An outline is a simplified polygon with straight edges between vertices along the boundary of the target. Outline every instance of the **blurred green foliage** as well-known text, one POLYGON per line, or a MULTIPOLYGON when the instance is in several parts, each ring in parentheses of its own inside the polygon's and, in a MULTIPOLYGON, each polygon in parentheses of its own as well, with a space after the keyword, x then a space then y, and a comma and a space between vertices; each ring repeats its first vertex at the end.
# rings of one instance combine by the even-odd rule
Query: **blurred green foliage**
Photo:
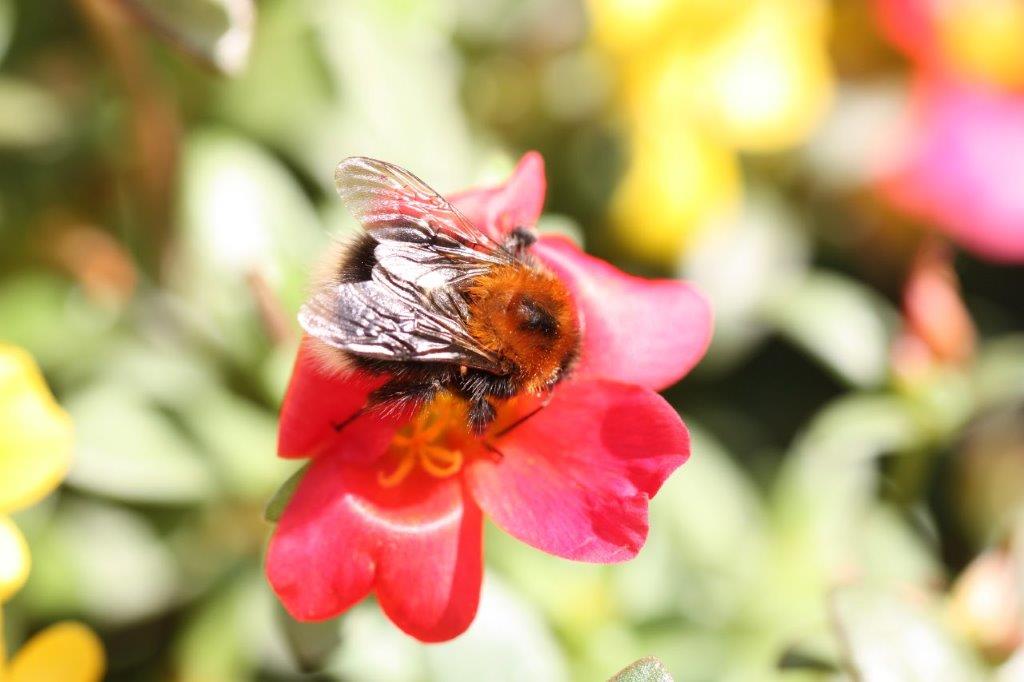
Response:
MULTIPOLYGON (((1022 271, 960 256, 956 266, 981 339, 975 360, 909 384, 894 379, 890 350, 898 330, 900 289, 911 238, 861 192, 835 121, 886 108, 900 66, 872 35, 859 36, 878 55, 855 68, 836 50, 838 71, 851 85, 805 150, 742 158, 746 195, 739 214, 678 255, 673 266, 624 261, 605 229, 608 198, 623 169, 624 139, 615 106, 615 73, 589 42, 586 9, 573 0, 452 2, 264 0, 248 25, 243 1, 0 0, 0 338, 30 349, 77 426, 76 462, 60 493, 18 518, 33 547, 34 569, 28 586, 4 610, 10 644, 60 616, 82 617, 104 637, 113 680, 297 679, 311 669, 323 680, 605 680, 630 661, 655 654, 678 680, 946 680, 1011 679, 1024 654, 989 656, 946 615, 949 582, 984 548, 1008 547, 1024 575, 1024 546, 1010 541, 1024 501, 1024 320, 1022 271), (428 647, 403 636, 369 603, 327 624, 299 625, 282 612, 261 576, 265 503, 299 465, 274 458, 276 415, 298 339, 294 318, 312 265, 334 236, 352 228, 331 187, 333 164, 352 153, 376 156, 407 166, 445 192, 497 179, 531 146, 548 161, 550 192, 542 228, 570 232, 597 253, 634 272, 693 278, 715 304, 718 327, 710 354, 695 374, 666 393, 693 429, 693 456, 651 504, 651 537, 638 559, 616 567, 574 564, 541 554, 490 528, 487 535, 487 572, 479 616, 466 636, 428 647)), ((837 24, 837 42, 847 45, 868 27, 837 24)))

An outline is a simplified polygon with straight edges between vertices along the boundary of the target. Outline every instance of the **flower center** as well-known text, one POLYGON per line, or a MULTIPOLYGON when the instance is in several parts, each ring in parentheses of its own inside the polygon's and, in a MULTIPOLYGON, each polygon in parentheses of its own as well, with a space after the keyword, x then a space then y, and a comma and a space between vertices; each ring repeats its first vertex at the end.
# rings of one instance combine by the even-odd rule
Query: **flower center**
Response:
POLYGON ((465 457, 461 450, 453 446, 466 435, 464 407, 450 395, 444 394, 423 408, 407 426, 403 427, 393 439, 388 453, 389 459, 396 462, 393 469, 378 471, 378 483, 384 487, 394 487, 404 481, 417 466, 430 475, 440 479, 455 475, 461 470, 465 457))

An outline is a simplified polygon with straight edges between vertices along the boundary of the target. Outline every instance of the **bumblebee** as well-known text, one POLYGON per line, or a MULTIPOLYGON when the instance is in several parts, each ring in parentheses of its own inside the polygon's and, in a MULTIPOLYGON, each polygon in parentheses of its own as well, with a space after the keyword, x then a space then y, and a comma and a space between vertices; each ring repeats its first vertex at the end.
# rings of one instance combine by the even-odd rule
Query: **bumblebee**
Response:
POLYGON ((484 234, 446 200, 410 172, 387 162, 354 156, 339 163, 334 176, 339 195, 364 230, 334 255, 299 315, 300 324, 318 346, 328 365, 342 371, 355 370, 386 377, 359 412, 334 426, 338 429, 367 410, 417 410, 445 393, 465 402, 468 429, 482 435, 494 421, 500 403, 523 393, 542 395, 568 376, 580 350, 580 324, 572 297, 563 283, 528 252, 536 237, 522 225, 512 230, 501 244, 484 234))

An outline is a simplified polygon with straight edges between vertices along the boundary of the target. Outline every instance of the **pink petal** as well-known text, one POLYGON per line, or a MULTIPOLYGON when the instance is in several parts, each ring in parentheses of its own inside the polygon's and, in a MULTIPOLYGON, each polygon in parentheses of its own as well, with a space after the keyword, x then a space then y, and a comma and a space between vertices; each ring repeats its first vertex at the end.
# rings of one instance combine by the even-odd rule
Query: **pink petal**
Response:
POLYGON ((543 157, 536 151, 526 153, 520 160, 509 179, 504 184, 494 187, 469 190, 448 197, 449 201, 482 231, 500 242, 509 231, 519 226, 533 228, 541 214, 546 192, 546 182, 543 157))
POLYGON ((636 555, 646 539, 648 502, 671 472, 685 462, 689 454, 689 438, 685 425, 667 402, 648 388, 602 380, 563 384, 553 393, 552 403, 494 444, 503 457, 474 459, 465 471, 472 495, 499 527, 526 543, 551 554, 575 560, 606 563, 627 560, 636 555))
POLYGON ((380 605, 389 618, 404 631, 422 641, 435 642, 451 639, 465 631, 473 620, 477 610, 482 578, 482 513, 463 489, 460 481, 449 480, 432 486, 439 490, 417 507, 404 510, 407 529, 380 547, 376 592, 380 605))
POLYGON ((583 330, 582 355, 575 375, 579 380, 598 376, 660 390, 678 381, 703 357, 712 335, 712 316, 710 308, 703 296, 688 284, 675 280, 653 280, 636 277, 623 272, 604 261, 587 255, 566 238, 544 235, 533 248, 534 253, 562 279, 574 294, 581 313, 583 330))
POLYGON ((395 488, 383 488, 377 483, 375 467, 352 467, 337 456, 316 458, 285 511, 268 548, 266 567, 269 582, 289 612, 298 620, 322 620, 342 613, 375 589, 382 609, 398 627, 415 638, 428 642, 448 640, 464 631, 475 617, 482 577, 482 519, 479 508, 466 497, 459 478, 439 480, 418 472, 395 488))
POLYGON ((278 437, 278 454, 285 458, 305 458, 331 452, 351 461, 369 462, 375 460, 384 452, 398 428, 408 416, 386 416, 370 414, 355 419, 339 431, 335 427, 360 409, 365 403, 369 393, 384 382, 385 378, 368 376, 355 373, 343 374, 329 371, 318 357, 308 336, 302 340, 281 410, 278 437))
POLYGON ((882 185, 882 191, 897 207, 923 220, 933 223, 966 248, 990 260, 1006 262, 1024 262, 1024 194, 1020 190, 1019 178, 1024 177, 1024 95, 1000 93, 939 79, 920 82, 916 92, 915 129, 918 137, 897 172, 882 185))

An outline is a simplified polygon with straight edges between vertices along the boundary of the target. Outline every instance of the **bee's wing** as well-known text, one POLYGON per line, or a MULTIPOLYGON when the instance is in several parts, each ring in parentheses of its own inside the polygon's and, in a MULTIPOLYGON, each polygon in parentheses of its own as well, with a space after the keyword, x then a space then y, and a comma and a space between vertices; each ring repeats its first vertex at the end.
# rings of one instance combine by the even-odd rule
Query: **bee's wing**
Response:
POLYGON ((437 362, 463 364, 501 375, 509 371, 501 359, 481 345, 467 330, 468 306, 458 287, 496 265, 512 263, 513 254, 484 235, 450 204, 411 173, 386 162, 355 156, 338 165, 335 176, 338 192, 356 218, 378 242, 374 250, 375 263, 370 281, 351 283, 330 283, 311 297, 302 308, 299 318, 304 330, 325 343, 363 357, 385 360, 437 362))
POLYGON ((332 283, 314 293, 300 309, 299 322, 307 333, 327 344, 362 357, 383 360, 436 362, 467 365, 495 373, 506 373, 507 369, 498 357, 485 349, 466 331, 465 320, 467 313, 465 300, 453 289, 444 287, 428 292, 410 281, 394 276, 378 265, 371 280, 357 283, 332 283))
POLYGON ((380 241, 420 242, 442 247, 463 247, 462 258, 472 258, 491 263, 508 262, 511 256, 505 249, 478 229, 445 199, 409 171, 384 161, 363 157, 350 157, 341 162, 334 171, 337 191, 349 209, 366 230, 380 241))

